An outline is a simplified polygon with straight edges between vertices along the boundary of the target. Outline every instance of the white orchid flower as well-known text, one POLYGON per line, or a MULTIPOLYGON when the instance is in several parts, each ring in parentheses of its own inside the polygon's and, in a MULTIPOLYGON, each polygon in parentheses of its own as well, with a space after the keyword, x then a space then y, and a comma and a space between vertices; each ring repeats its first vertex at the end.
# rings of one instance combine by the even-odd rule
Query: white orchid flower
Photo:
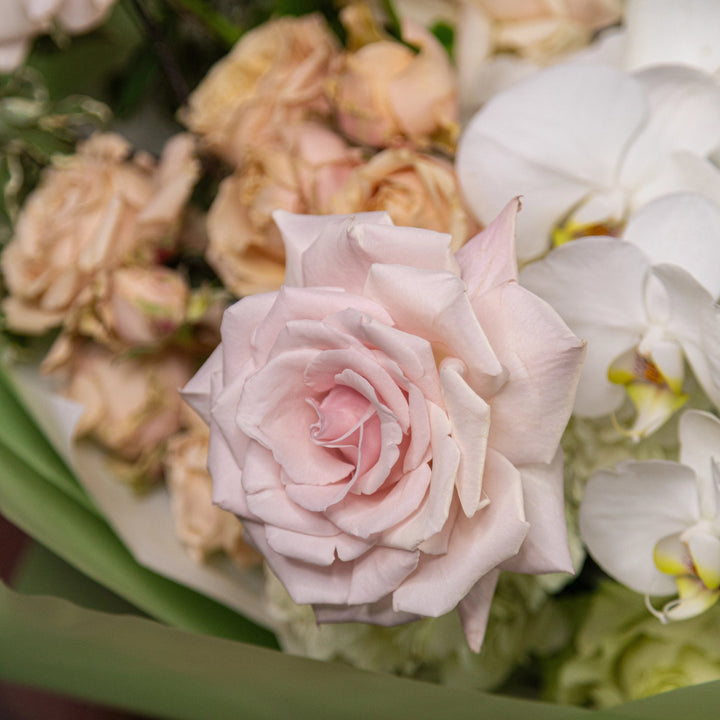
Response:
POLYGON ((681 447, 679 463, 657 460, 624 462, 613 471, 601 471, 590 478, 580 510, 580 531, 591 555, 607 573, 632 589, 647 596, 665 596, 677 594, 678 598, 669 602, 659 611, 653 610, 663 621, 689 618, 702 612, 720 599, 720 419, 707 413, 688 409, 680 419, 679 430, 681 447))
POLYGON ((482 223, 494 218, 512 195, 523 195, 523 212, 517 220, 517 252, 521 261, 541 257, 555 238, 556 244, 579 235, 618 234, 632 213, 653 198, 687 189, 720 201, 720 171, 706 159, 720 143, 720 88, 711 76, 691 68, 675 66, 654 67, 632 75, 612 67, 591 63, 558 65, 526 79, 495 96, 468 124, 458 148, 457 171, 467 203, 482 223))
POLYGON ((664 64, 687 65, 717 75, 720 68, 720 3, 714 0, 628 0, 625 12, 624 66, 631 70, 664 64))
POLYGON ((720 294, 720 207, 693 193, 680 193, 655 200, 631 218, 623 238, 591 237, 556 248, 540 261, 527 265, 520 276, 521 283, 551 304, 576 334, 588 342, 587 354, 579 382, 574 411, 577 416, 600 417, 617 411, 628 394, 638 413, 629 434, 636 438, 652 433, 687 400, 682 391, 686 359, 700 385, 715 405, 720 408, 720 313, 715 302, 720 294))

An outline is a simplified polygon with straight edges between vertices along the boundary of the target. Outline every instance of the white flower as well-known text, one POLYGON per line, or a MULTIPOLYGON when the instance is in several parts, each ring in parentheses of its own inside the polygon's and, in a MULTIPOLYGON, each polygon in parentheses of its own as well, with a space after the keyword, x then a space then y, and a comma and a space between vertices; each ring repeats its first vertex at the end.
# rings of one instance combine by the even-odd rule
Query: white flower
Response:
POLYGON ((715 302, 720 292, 720 208, 696 194, 684 193, 659 198, 637 213, 629 223, 623 239, 608 237, 591 237, 556 248, 547 257, 524 268, 520 282, 550 303, 576 334, 589 342, 578 388, 574 413, 584 417, 601 417, 619 409, 627 393, 639 412, 630 434, 638 437, 652 432, 686 401, 682 391, 685 358, 706 395, 720 408, 720 315, 715 302))
POLYGON ((720 87, 707 73, 677 66, 655 67, 630 75, 609 66, 579 63, 559 65, 534 75, 495 96, 470 122, 460 142, 457 161, 459 179, 470 208, 482 223, 491 220, 514 194, 523 194, 523 211, 517 225, 517 252, 522 261, 542 256, 552 240, 569 239, 576 235, 617 234, 632 212, 658 196, 687 189, 720 201, 720 172, 706 158, 720 143, 720 87))
POLYGON ((0 25, 0 73, 12 71, 23 62, 33 37, 49 30, 54 20, 65 30, 72 33, 84 32, 101 21, 115 0, 3 0, 1 8, 2 18, 0 25))
POLYGON ((632 70, 663 64, 674 64, 685 65, 716 74, 720 68, 720 44, 717 39, 720 34, 720 4, 715 0, 637 0, 629 0, 625 14, 626 31, 625 35, 623 59, 625 67, 632 70))
POLYGON ((720 598, 720 436, 720 420, 707 413, 689 410, 681 418, 679 430, 681 448, 680 463, 654 460, 621 463, 614 472, 602 471, 593 476, 588 484, 580 513, 581 533, 591 555, 606 572, 637 592, 652 596, 678 594, 678 598, 666 604, 657 615, 663 620, 683 619, 701 613, 720 598))

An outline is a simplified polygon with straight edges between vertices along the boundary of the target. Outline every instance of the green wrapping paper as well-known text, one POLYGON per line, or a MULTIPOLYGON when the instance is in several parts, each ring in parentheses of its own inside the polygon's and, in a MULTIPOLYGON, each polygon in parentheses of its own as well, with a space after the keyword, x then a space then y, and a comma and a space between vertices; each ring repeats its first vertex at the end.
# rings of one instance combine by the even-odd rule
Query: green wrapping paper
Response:
POLYGON ((56 597, 31 597, 0 586, 0 676, 14 682, 24 683, 159 717, 186 720, 283 717, 291 706, 294 718, 396 718, 403 717, 463 719, 471 718, 559 720, 591 717, 665 720, 690 712, 697 717, 711 716, 720 706, 720 682, 692 687, 598 712, 450 688, 289 656, 267 648, 276 646, 273 635, 215 601, 138 565, 91 503, 86 494, 20 404, 6 376, 0 370, 0 513, 68 562, 156 620, 90 610, 56 597))

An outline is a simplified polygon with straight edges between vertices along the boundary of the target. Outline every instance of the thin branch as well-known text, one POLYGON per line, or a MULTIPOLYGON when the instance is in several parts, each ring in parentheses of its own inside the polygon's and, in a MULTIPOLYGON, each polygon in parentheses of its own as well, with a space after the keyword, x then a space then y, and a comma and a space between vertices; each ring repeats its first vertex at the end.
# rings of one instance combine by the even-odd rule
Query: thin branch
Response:
POLYGON ((130 0, 151 41, 156 55, 164 73, 179 104, 184 104, 189 94, 189 87, 175 58, 166 43, 161 29, 157 23, 138 0, 130 0))
POLYGON ((243 31, 220 13, 210 7, 202 0, 175 0, 176 4, 180 5, 195 16, 202 22, 229 47, 233 46, 241 36, 243 31))

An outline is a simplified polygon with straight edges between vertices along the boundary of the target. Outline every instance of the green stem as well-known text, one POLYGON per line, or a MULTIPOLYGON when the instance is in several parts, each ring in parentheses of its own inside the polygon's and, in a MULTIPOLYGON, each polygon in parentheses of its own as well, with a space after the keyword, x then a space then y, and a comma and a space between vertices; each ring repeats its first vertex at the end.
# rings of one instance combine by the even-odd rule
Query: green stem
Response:
POLYGON ((221 14, 210 7, 202 0, 175 0, 176 3, 184 8, 200 20, 213 32, 230 47, 234 45, 242 34, 242 30, 228 20, 221 14))

